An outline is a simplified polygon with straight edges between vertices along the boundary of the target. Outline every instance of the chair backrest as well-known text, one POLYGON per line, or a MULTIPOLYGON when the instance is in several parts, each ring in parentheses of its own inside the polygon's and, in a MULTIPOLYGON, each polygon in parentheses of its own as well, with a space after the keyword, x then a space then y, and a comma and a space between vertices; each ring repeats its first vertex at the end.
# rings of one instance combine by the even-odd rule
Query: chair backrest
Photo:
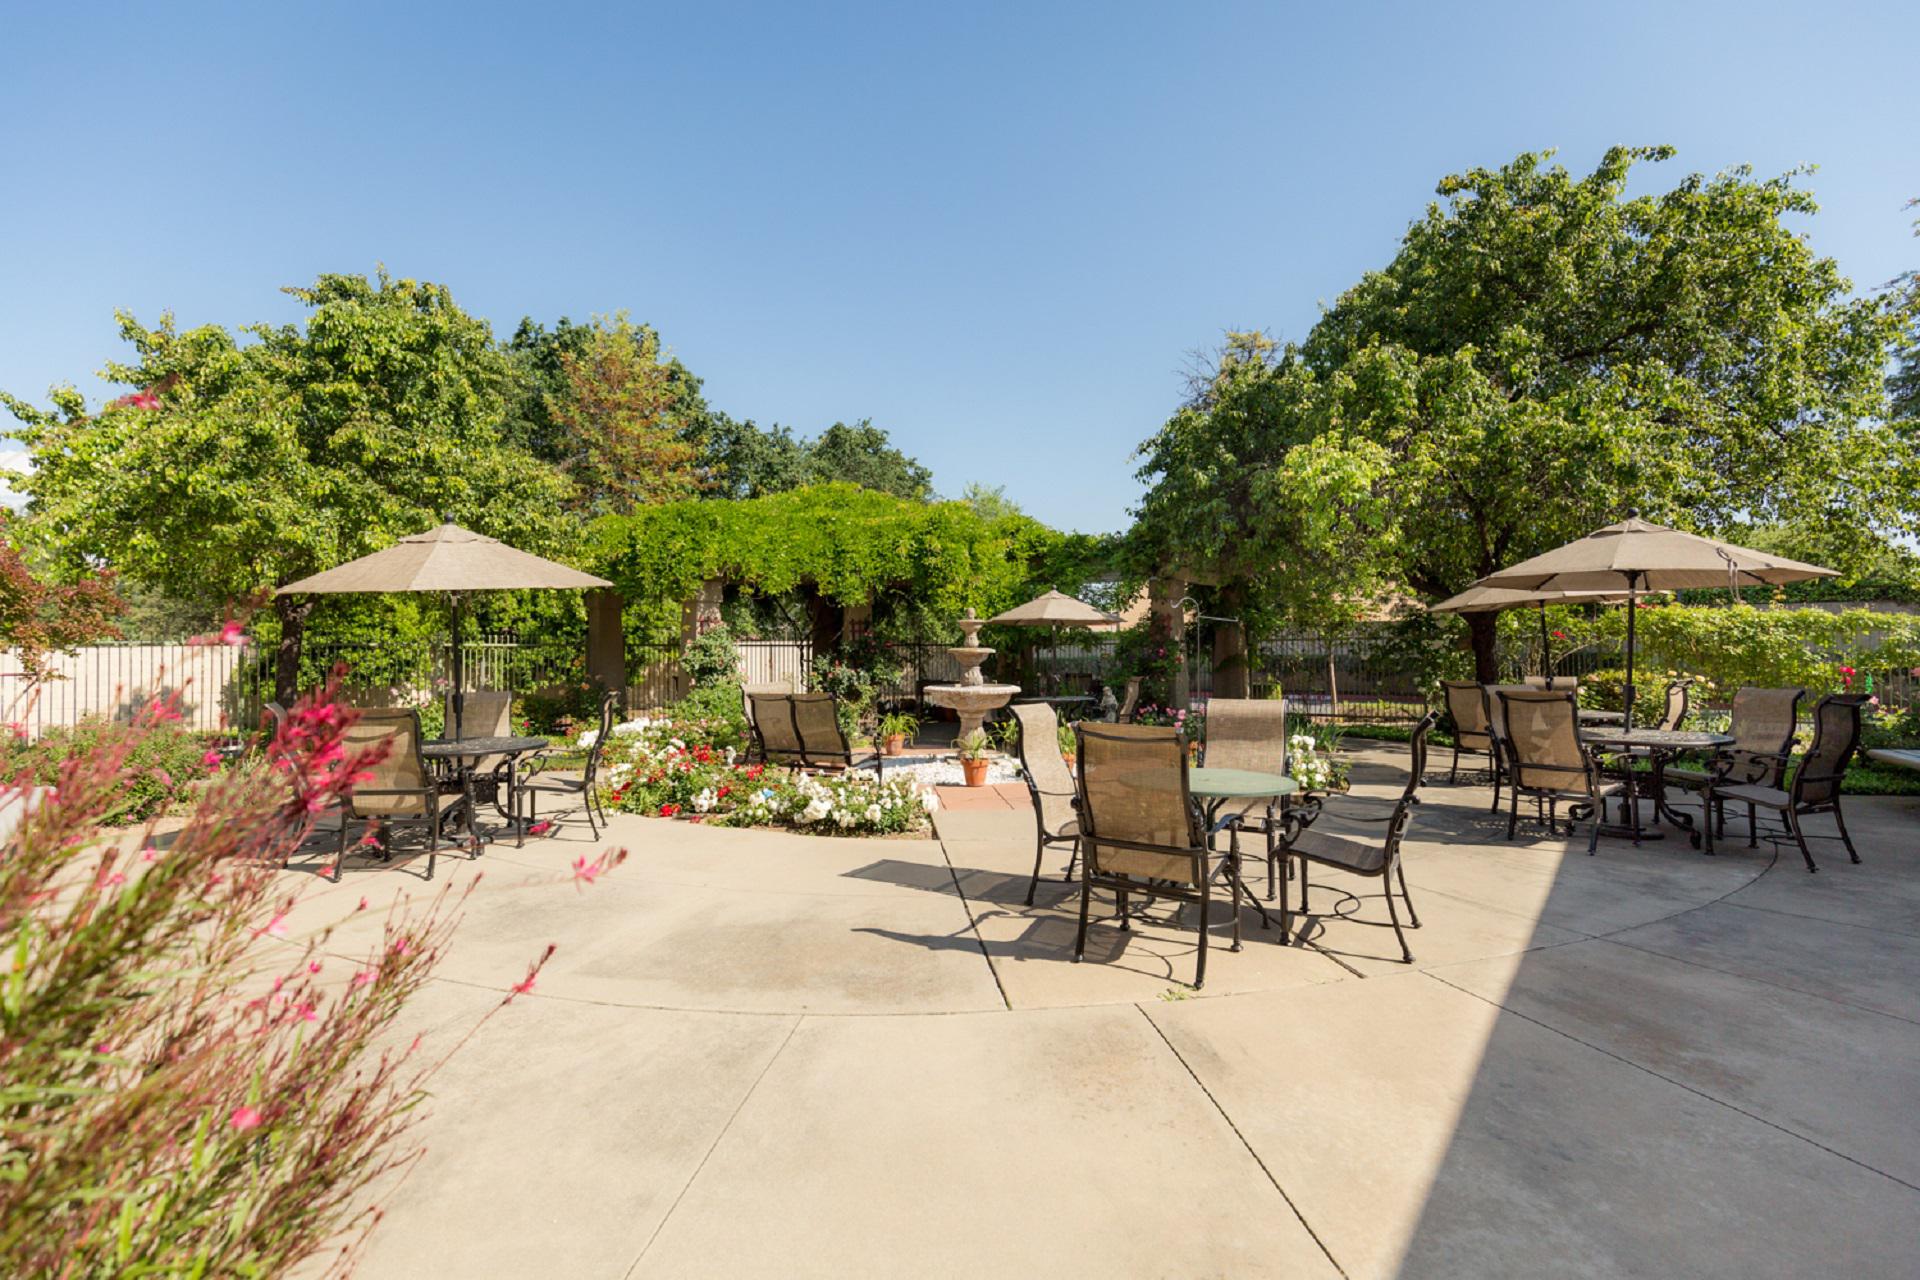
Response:
POLYGON ((1090 873, 1197 883, 1204 840, 1188 789, 1188 752, 1178 732, 1171 727, 1081 722, 1077 727, 1082 852, 1090 873))
POLYGON ((1667 686, 1665 697, 1665 707, 1657 728, 1664 731, 1671 731, 1680 729, 1688 713, 1690 702, 1690 684, 1683 681, 1676 681, 1667 686))
POLYGON ((431 776, 420 753, 421 733, 417 710, 409 708, 370 708, 359 711, 357 718, 342 733, 342 745, 350 757, 384 740, 390 745, 385 757, 365 771, 369 774, 348 801, 348 810, 354 817, 424 816, 427 800, 421 794, 362 794, 376 792, 425 792, 432 784, 431 776))
MULTIPOLYGON (((1756 756, 1776 756, 1782 766, 1791 749, 1796 731, 1798 707, 1806 691, 1800 688, 1766 688, 1747 686, 1737 689, 1732 705, 1729 732, 1734 737, 1733 750, 1756 756)), ((1769 785, 1777 785, 1780 765, 1776 765, 1761 781, 1769 785)))
POLYGON ((809 766, 824 763, 847 764, 851 756, 851 748, 839 724, 834 696, 824 692, 790 694, 789 699, 802 754, 809 766))
POLYGON ((1860 738, 1862 710, 1867 698, 1857 695, 1828 695, 1820 700, 1813 711, 1814 737, 1795 774, 1791 793, 1795 807, 1833 803, 1837 799, 1842 778, 1860 738))
POLYGON ((1546 676, 1537 676, 1530 675, 1522 677, 1523 683, 1528 687, 1545 689, 1550 687, 1551 678, 1546 676))
MULTIPOLYGON (((480 690, 464 692, 459 737, 507 736, 511 731, 511 707, 513 695, 509 692, 480 690)), ((444 720, 443 737, 455 737, 456 725, 452 696, 449 692, 444 701, 444 720)))
POLYGON ((1401 840, 1410 822, 1412 809, 1419 803, 1417 793, 1424 776, 1427 757, 1427 737, 1439 717, 1438 711, 1429 711, 1417 725, 1411 739, 1410 771, 1407 784, 1388 823, 1387 854, 1389 860, 1396 858, 1401 840))
POLYGON ((1578 678, 1569 676, 1551 676, 1546 678, 1545 687, 1556 692, 1572 692, 1577 693, 1579 685, 1578 678))
POLYGON ((1496 694, 1503 724, 1503 741, 1514 783, 1518 788, 1566 791, 1590 791, 1591 777, 1588 758, 1579 739, 1577 707, 1573 694, 1553 690, 1499 689, 1496 694))
POLYGON ((792 702, 793 694, 753 692, 747 695, 753 712, 750 723, 764 761, 777 764, 802 765, 806 762, 799 731, 795 723, 792 702))
POLYGON ((1048 834, 1058 834, 1074 816, 1073 799, 1077 784, 1059 748, 1058 719, 1052 707, 1044 703, 1016 703, 1009 708, 1019 725, 1018 754, 1040 822, 1048 834))
POLYGON ((754 724, 754 694, 760 694, 785 696, 795 691, 793 680, 789 677, 774 681, 742 684, 743 709, 746 721, 750 727, 754 724))
POLYGON ((620 695, 614 691, 608 691, 603 695, 599 713, 598 732, 593 745, 589 748, 583 769, 583 778, 589 789, 594 784, 601 761, 612 735, 612 730, 617 714, 620 695))
POLYGON ((1205 734, 1205 763, 1207 767, 1240 769, 1284 775, 1286 771, 1286 715, 1284 699, 1235 699, 1214 697, 1208 701, 1205 734))
POLYGON ((1142 684, 1142 677, 1134 676, 1127 679, 1125 687, 1125 693, 1120 706, 1117 719, 1119 723, 1129 723, 1138 705, 1142 684))
POLYGON ((1498 684, 1481 687, 1488 735, 1493 739, 1493 751, 1502 751, 1501 743, 1505 736, 1505 711, 1499 695, 1505 692, 1515 692, 1538 691, 1527 685, 1498 684))
POLYGON ((1484 751, 1488 746, 1488 718, 1485 694, 1477 683, 1462 681, 1443 681, 1442 686, 1447 710, 1454 721, 1456 741, 1462 746, 1484 751))

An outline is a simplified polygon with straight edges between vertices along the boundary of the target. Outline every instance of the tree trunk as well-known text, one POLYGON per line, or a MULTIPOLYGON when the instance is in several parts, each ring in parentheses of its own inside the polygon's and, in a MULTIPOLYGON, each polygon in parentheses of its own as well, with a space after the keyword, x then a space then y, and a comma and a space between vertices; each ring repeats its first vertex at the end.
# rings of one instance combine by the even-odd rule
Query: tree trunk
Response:
POLYGON ((275 699, 284 707, 291 707, 299 698, 299 671, 305 624, 313 608, 313 600, 281 596, 275 599, 275 609, 280 625, 280 636, 276 652, 275 699))
MULTIPOLYGON (((1212 637, 1212 695, 1227 698, 1245 698, 1250 696, 1250 674, 1244 622, 1215 622, 1212 637)), ((1221 614, 1238 617, 1244 610, 1243 592, 1235 585, 1223 589, 1219 596, 1221 614)))
POLYGON ((1470 640, 1475 662, 1475 679, 1482 684, 1496 683, 1499 677, 1496 648, 1497 636, 1497 614, 1489 611, 1465 614, 1468 623, 1470 640))

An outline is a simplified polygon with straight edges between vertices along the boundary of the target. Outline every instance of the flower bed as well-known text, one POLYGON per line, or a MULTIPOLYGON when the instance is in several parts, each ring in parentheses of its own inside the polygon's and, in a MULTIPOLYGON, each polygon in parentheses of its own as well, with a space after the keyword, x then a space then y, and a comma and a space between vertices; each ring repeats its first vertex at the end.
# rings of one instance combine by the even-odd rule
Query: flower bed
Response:
MULTIPOLYGON (((923 831, 936 804, 932 789, 907 773, 880 778, 862 769, 840 774, 816 774, 748 764, 732 744, 715 745, 702 722, 641 718, 615 725, 603 755, 602 782, 605 803, 621 811, 660 817, 689 817, 734 826, 780 826, 829 834, 893 834, 923 831)), ((577 740, 583 749, 594 744, 595 733, 590 729, 577 740)))

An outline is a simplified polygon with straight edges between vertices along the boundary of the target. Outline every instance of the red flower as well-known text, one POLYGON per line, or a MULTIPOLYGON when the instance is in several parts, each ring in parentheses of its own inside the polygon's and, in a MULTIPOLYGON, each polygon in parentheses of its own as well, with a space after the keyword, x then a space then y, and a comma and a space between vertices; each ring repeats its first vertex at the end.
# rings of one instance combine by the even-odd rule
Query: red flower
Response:
POLYGON ((236 1130, 245 1131, 258 1127, 262 1122, 263 1118, 261 1113, 255 1108, 248 1106, 242 1106, 235 1109, 231 1114, 229 1121, 230 1126, 236 1130))
POLYGON ((681 811, 679 805, 669 802, 661 804, 659 812, 659 816, 664 817, 673 817, 681 811))
POLYGON ((1559 640, 1566 640, 1568 636, 1562 631, 1556 630, 1551 633, 1552 638, 1559 640))

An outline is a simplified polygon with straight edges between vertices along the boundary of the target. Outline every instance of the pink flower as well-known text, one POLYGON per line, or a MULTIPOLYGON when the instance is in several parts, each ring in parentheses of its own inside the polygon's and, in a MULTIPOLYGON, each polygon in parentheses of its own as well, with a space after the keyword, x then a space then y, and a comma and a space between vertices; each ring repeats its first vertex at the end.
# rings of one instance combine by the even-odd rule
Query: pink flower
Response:
POLYGON ((114 872, 105 877, 102 883, 108 887, 115 887, 126 883, 126 878, 124 874, 118 872, 114 872))
POLYGON ((369 903, 366 897, 362 896, 359 901, 355 911, 361 911, 367 909, 369 903))
POLYGON ((588 884, 592 884, 603 869, 596 864, 589 862, 585 855, 581 855, 573 864, 573 877, 576 882, 588 884))
POLYGON ((210 769, 218 768, 223 757, 219 751, 210 749, 203 754, 202 761, 205 766, 210 769))
POLYGON ((160 851, 154 845, 148 845, 141 852, 141 857, 143 861, 150 863, 157 861, 160 855, 160 851))
POLYGON ((288 932, 287 921, 287 913, 282 912, 275 915, 265 927, 256 931, 255 936, 286 937, 288 932))
POLYGON ((311 1022, 317 1021, 318 1017, 317 1012, 311 1003, 302 1003, 295 1007, 295 1012, 302 1021, 311 1022))
POLYGON ((403 957, 411 953, 415 948, 408 937, 402 936, 395 941, 391 948, 392 953, 397 956, 403 957))
POLYGON ((356 988, 371 985, 377 977, 377 971, 373 969, 366 969, 355 972, 350 982, 350 988, 356 988))
POLYGON ((245 1131, 258 1127, 263 1121, 262 1114, 255 1108, 243 1105, 235 1109, 230 1115, 229 1124, 234 1130, 245 1131))
POLYGON ((226 646, 236 646, 245 642, 244 626, 239 620, 229 620, 223 627, 219 635, 219 643, 226 646))
POLYGON ((322 962, 318 960, 314 960, 308 964, 308 972, 311 974, 319 974, 322 969, 322 962))
POLYGON ((514 994, 528 994, 534 989, 537 975, 531 973, 520 982, 513 985, 511 989, 514 994))
POLYGON ((552 829, 553 824, 549 821, 542 821, 532 825, 528 829, 527 834, 536 836, 545 834, 552 829))

